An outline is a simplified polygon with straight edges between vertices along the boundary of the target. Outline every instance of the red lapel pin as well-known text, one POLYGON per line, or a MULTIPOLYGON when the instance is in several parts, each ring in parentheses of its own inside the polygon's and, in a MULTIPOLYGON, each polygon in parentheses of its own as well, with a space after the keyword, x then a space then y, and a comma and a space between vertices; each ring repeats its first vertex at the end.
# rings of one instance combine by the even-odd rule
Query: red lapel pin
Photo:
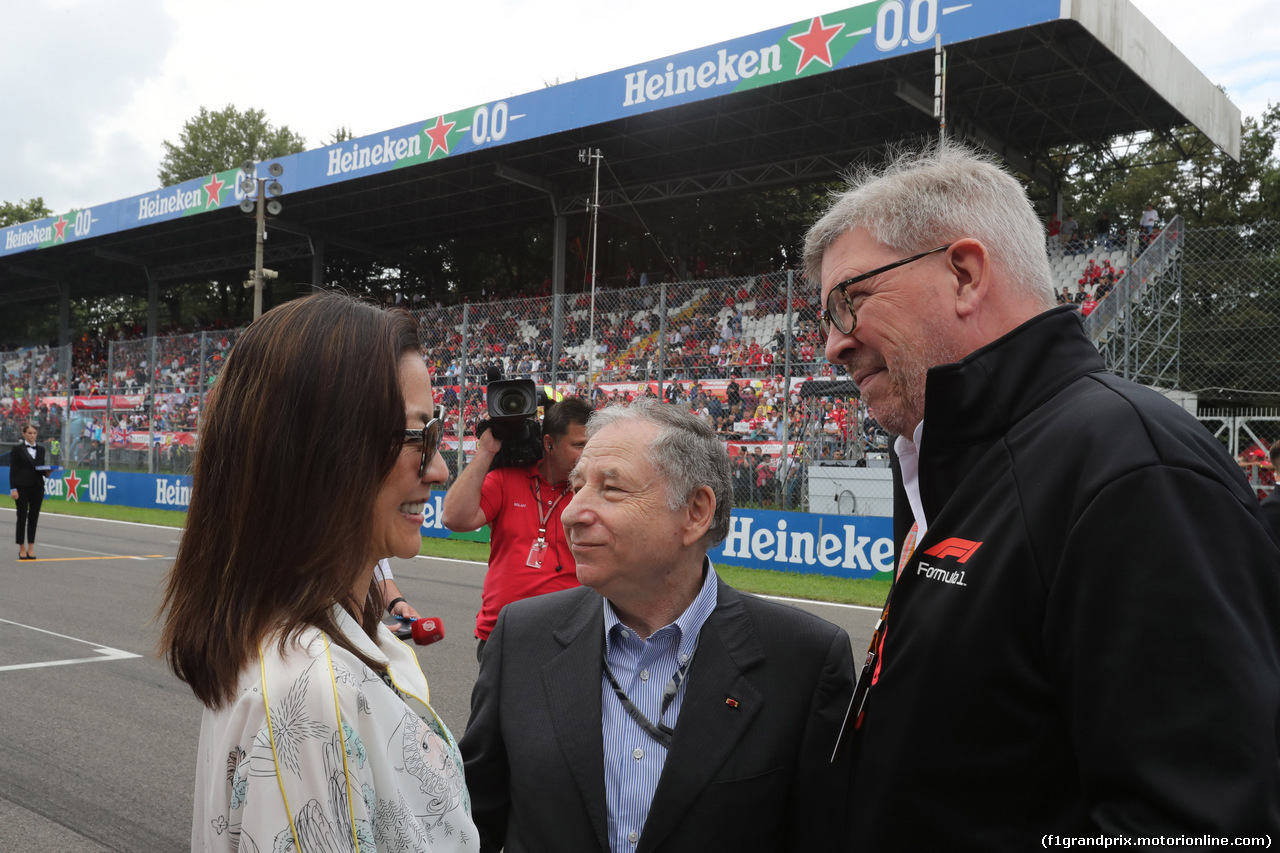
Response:
POLYGON ((739 706, 739 702, 735 699, 731 697, 726 697, 725 704, 729 707, 736 710, 739 706))

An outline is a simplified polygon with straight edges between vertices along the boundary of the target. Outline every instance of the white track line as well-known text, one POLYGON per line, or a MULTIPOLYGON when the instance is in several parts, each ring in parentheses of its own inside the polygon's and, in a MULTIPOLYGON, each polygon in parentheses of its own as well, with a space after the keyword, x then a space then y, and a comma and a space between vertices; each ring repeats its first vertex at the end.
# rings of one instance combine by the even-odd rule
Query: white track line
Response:
POLYGON ((0 666, 0 671, 8 671, 86 663, 128 659, 142 657, 141 655, 105 646, 77 637, 73 637, 33 626, 0 618, 0 622, 93 646, 99 657, 70 659, 4 666, 0 666))

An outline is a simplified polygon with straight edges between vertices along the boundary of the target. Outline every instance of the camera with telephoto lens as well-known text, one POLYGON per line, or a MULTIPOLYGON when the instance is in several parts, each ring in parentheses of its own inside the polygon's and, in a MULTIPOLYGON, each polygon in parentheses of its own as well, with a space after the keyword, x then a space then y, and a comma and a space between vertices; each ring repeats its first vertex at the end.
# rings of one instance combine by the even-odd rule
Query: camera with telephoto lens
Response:
POLYGON ((489 428, 503 444, 491 463, 490 470, 513 466, 529 466, 539 462, 543 455, 541 426, 537 419, 538 408, 547 404, 545 395, 539 392, 534 382, 528 379, 505 380, 496 368, 489 368, 486 396, 488 418, 479 421, 476 428, 477 439, 489 428))

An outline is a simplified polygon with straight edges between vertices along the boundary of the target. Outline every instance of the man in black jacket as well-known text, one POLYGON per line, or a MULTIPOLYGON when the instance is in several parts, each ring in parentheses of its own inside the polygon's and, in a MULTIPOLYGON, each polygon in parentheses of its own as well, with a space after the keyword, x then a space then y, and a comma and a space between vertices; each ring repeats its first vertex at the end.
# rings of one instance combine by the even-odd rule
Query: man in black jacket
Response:
POLYGON ((870 651, 842 742, 855 750, 851 819, 854 850, 1025 850, 1083 836, 1259 836, 1280 831, 1280 552, 1238 467, 1199 422, 1160 395, 1108 373, 1073 308, 1056 307, 1038 219, 1018 182, 987 160, 955 144, 944 144, 858 178, 811 230, 806 241, 806 273, 821 284, 827 358, 846 367, 878 422, 895 435, 895 537, 901 556, 890 602, 870 651))

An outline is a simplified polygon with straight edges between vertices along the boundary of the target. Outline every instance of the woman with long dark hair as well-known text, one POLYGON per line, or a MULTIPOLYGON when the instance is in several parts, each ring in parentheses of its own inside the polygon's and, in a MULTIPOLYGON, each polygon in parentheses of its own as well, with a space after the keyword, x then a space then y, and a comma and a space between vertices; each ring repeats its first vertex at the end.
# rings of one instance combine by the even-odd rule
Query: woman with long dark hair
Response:
POLYGON ((380 620, 385 606, 372 575, 380 558, 418 554, 424 504, 448 471, 437 449, 441 431, 414 321, 404 312, 385 311, 337 294, 320 294, 287 303, 263 315, 239 337, 210 395, 201 427, 186 529, 165 590, 162 648, 172 669, 205 705, 198 752, 192 847, 203 850, 476 850, 478 842, 455 740, 427 703, 427 685, 413 650, 394 638, 380 620))

